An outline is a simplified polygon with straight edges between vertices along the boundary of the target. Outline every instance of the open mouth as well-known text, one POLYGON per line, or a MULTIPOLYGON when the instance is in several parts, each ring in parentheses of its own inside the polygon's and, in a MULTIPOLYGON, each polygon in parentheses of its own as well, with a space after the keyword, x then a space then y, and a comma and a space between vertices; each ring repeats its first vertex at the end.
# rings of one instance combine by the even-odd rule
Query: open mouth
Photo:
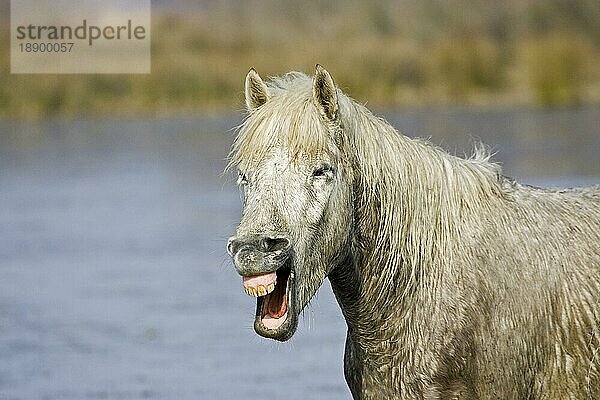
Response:
POLYGON ((266 274, 244 277, 243 282, 244 288, 247 294, 257 298, 257 303, 254 327, 256 332, 262 336, 279 340, 287 340, 294 332, 296 326, 292 295, 293 291, 294 275, 291 266, 291 262, 287 261, 284 265, 274 272, 266 274))

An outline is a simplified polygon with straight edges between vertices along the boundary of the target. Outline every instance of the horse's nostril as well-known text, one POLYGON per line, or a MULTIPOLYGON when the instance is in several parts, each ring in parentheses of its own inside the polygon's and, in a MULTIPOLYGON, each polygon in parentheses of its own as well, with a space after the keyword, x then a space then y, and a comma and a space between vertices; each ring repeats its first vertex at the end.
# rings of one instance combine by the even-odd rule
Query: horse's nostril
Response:
POLYGON ((290 246, 290 240, 284 237, 266 237, 261 240, 262 247, 265 252, 275 252, 288 250, 290 246))
POLYGON ((227 250, 229 254, 229 255, 233 257, 236 254, 240 244, 240 241, 235 238, 236 237, 232 237, 228 239, 227 250))

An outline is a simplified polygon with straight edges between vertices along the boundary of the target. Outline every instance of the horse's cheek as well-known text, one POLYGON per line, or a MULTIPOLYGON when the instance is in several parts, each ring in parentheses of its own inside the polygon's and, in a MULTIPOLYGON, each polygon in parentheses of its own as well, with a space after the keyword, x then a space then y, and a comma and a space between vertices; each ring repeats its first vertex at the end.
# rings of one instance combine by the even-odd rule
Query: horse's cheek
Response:
POLYGON ((343 194, 339 192, 339 189, 334 187, 327 193, 320 206, 319 213, 319 231, 323 236, 323 243, 326 247, 325 251, 327 252, 332 251, 338 247, 344 232, 347 228, 346 208, 344 207, 343 194))
POLYGON ((331 245, 335 248, 341 246, 349 229, 350 223, 349 205, 345 198, 337 196, 332 198, 328 207, 328 214, 326 218, 330 227, 330 231, 329 233, 331 245))

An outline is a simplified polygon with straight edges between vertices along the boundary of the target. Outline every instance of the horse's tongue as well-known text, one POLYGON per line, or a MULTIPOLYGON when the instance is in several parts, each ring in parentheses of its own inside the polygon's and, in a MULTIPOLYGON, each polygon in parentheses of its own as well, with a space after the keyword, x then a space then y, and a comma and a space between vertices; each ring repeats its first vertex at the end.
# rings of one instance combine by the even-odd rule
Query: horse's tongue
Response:
POLYGON ((267 298, 267 312, 270 317, 275 318, 280 318, 286 313, 287 309, 287 301, 285 293, 285 285, 279 284, 281 285, 276 285, 275 289, 267 298))
POLYGON ((266 288, 270 285, 275 283, 277 279, 277 276, 275 272, 266 274, 247 277, 243 277, 243 284, 245 288, 250 288, 257 289, 260 285, 266 288))

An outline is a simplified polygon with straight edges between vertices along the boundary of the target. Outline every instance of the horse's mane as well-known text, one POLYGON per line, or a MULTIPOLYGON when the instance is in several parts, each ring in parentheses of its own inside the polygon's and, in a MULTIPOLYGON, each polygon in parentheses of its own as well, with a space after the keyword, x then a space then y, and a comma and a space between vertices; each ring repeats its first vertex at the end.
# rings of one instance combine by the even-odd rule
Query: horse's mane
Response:
POLYGON ((359 207, 364 209, 364 230, 370 225, 377 226, 376 239, 369 257, 364 263, 365 267, 375 269, 364 273, 380 278, 375 284, 380 288, 366 291, 386 297, 392 288, 400 288, 405 291, 416 289, 415 285, 435 285, 439 280, 435 276, 452 268, 453 255, 457 253, 455 247, 461 243, 457 238, 463 229, 464 215, 475 210, 480 210, 490 205, 490 199, 508 196, 511 183, 502 176, 500 166, 490 161, 491 154, 482 146, 476 146, 473 155, 467 159, 453 156, 425 140, 409 138, 400 134, 383 119, 375 116, 368 109, 342 94, 339 98, 342 123, 349 142, 346 146, 355 151, 355 175, 359 181, 359 207))
MULTIPOLYGON (((459 233, 462 213, 480 207, 491 197, 504 197, 509 189, 498 165, 489 161, 490 155, 483 147, 478 147, 471 158, 464 159, 453 156, 422 139, 412 139, 400 134, 384 120, 373 115, 369 110, 338 90, 338 101, 340 109, 340 126, 337 132, 342 138, 331 137, 333 129, 327 129, 312 99, 312 78, 301 73, 293 72, 271 80, 268 84, 270 100, 250 113, 240 127, 230 155, 230 167, 237 164, 241 170, 257 166, 276 145, 289 149, 292 160, 299 160, 324 154, 339 155, 349 162, 353 171, 355 191, 355 210, 361 217, 357 222, 359 230, 375 229, 371 252, 364 264, 376 268, 385 267, 377 272, 381 284, 387 287, 411 288, 410 282, 429 284, 419 276, 428 273, 424 266, 440 264, 435 273, 443 273, 444 267, 451 265, 452 246, 459 242, 455 238, 459 233)), ((386 296, 386 290, 371 291, 386 296)))

